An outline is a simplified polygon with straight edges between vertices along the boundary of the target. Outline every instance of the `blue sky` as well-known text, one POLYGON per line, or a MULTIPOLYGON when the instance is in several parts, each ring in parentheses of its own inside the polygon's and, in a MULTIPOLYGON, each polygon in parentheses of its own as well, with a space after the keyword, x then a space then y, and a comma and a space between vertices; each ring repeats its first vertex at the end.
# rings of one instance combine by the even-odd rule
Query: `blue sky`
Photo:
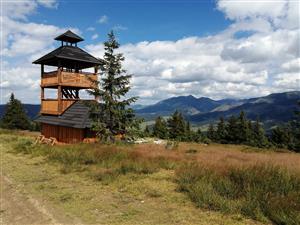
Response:
POLYGON ((1 92, 1 103, 5 103, 12 91, 24 103, 39 103, 40 68, 31 62, 60 45, 52 39, 69 28, 84 37, 85 41, 80 43, 80 47, 98 57, 103 57, 103 42, 111 29, 115 30, 118 39, 121 44, 120 50, 125 56, 124 68, 133 75, 130 95, 139 96, 139 104, 150 104, 169 97, 183 95, 206 96, 214 99, 229 98, 245 98, 265 95, 276 92, 300 90, 300 62, 299 1, 291 0, 240 1, 228 0, 202 1, 193 0, 153 1, 80 1, 34 0, 7 1, 3 0, 1 4, 1 78, 0 82, 1 92))
POLYGON ((200 36, 214 34, 226 28, 231 22, 224 18, 224 14, 216 9, 215 1, 121 1, 110 1, 61 1, 55 11, 48 8, 40 7, 39 11, 33 15, 29 17, 30 20, 39 23, 54 24, 61 27, 74 27, 78 28, 82 31, 87 43, 95 41, 90 39, 93 34, 97 33, 100 41, 104 41, 108 32, 116 26, 122 26, 124 29, 117 30, 119 40, 121 44, 128 43, 135 43, 141 41, 172 40, 177 40, 187 36, 200 36), (103 16, 108 17, 107 22, 101 23, 97 22, 103 16), (85 32, 88 27, 95 27, 95 32, 85 32))

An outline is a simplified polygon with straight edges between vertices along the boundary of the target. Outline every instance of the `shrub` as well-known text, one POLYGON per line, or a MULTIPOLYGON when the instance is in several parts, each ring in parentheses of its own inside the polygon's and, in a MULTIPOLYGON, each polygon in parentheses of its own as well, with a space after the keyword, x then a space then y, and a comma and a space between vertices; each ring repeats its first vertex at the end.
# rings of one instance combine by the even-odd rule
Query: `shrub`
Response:
POLYGON ((18 139, 14 141, 13 147, 13 151, 19 153, 23 153, 28 154, 32 152, 33 144, 32 140, 27 138, 18 138, 18 139))
POLYGON ((254 219, 262 221, 269 220, 276 224, 288 224, 295 225, 300 223, 300 178, 292 174, 281 168, 267 165, 254 166, 246 168, 230 168, 226 171, 218 172, 214 169, 210 168, 204 168, 197 165, 187 165, 177 171, 177 181, 179 185, 179 190, 185 192, 197 206, 213 210, 217 210, 228 213, 239 213, 254 219))

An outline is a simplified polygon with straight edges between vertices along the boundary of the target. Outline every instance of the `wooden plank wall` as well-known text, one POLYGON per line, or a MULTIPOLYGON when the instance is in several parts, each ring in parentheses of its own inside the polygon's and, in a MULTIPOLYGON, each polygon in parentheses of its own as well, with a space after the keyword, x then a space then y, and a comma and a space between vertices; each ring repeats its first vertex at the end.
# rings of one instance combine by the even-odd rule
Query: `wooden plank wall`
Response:
POLYGON ((51 137, 55 137, 59 142, 70 143, 75 143, 83 141, 83 140, 85 136, 85 130, 83 129, 74 128, 66 127, 61 126, 53 125, 42 123, 41 126, 41 134, 48 138, 51 137))

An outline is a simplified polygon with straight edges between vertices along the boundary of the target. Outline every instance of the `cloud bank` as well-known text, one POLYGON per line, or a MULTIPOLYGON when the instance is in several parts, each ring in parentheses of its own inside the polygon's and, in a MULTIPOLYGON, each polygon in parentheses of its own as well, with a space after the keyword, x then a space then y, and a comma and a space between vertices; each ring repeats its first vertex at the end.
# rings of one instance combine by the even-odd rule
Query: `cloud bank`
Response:
MULTIPOLYGON (((177 95, 186 95, 205 96, 217 99, 222 98, 239 98, 259 96, 277 92, 300 90, 300 54, 299 2, 286 0, 270 1, 234 1, 218 0, 215 7, 224 13, 224 17, 232 21, 231 25, 226 29, 214 35, 199 37, 186 37, 176 41, 155 41, 151 42, 145 41, 133 44, 129 43, 121 46, 120 51, 127 57, 124 65, 128 72, 133 74, 131 95, 140 95, 139 103, 146 104, 152 103, 165 98, 177 95)), ((19 10, 13 14, 8 13, 1 18, 5 23, 5 30, 3 34, 4 46, 2 53, 4 58, 4 75, 0 87, 8 91, 18 89, 18 93, 24 93, 31 89, 30 93, 26 93, 26 98, 33 102, 38 102, 39 68, 30 64, 32 60, 53 48, 53 37, 65 29, 50 25, 31 23, 25 20, 29 14, 34 12, 39 4, 39 0, 32 4, 28 2, 22 7, 13 7, 19 10), (24 67, 19 67, 9 60, 14 59, 23 59, 25 56, 28 60, 21 60, 24 67), (17 76, 20 82, 14 82, 17 76)), ((85 49, 95 56, 102 57, 104 50, 102 42, 97 44, 84 46, 85 49)), ((53 3, 42 7, 57 7, 57 2, 53 3)))

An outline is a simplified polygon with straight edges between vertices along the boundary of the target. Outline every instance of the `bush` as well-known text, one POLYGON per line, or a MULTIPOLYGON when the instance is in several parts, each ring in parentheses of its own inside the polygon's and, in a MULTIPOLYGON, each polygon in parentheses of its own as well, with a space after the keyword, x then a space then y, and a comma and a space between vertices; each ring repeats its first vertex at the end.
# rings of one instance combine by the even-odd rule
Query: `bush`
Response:
POLYGON ((33 144, 32 140, 27 138, 19 138, 15 140, 13 146, 13 151, 19 153, 23 153, 28 154, 32 152, 33 144))
POLYGON ((230 168, 226 171, 218 172, 211 168, 205 168, 195 165, 187 165, 177 171, 177 181, 179 185, 179 190, 185 192, 197 206, 213 210, 217 210, 228 213, 239 213, 254 219, 262 221, 269 220, 276 224, 288 224, 295 225, 300 223, 300 180, 299 176, 294 175, 281 168, 267 165, 263 165, 245 168, 230 168))

